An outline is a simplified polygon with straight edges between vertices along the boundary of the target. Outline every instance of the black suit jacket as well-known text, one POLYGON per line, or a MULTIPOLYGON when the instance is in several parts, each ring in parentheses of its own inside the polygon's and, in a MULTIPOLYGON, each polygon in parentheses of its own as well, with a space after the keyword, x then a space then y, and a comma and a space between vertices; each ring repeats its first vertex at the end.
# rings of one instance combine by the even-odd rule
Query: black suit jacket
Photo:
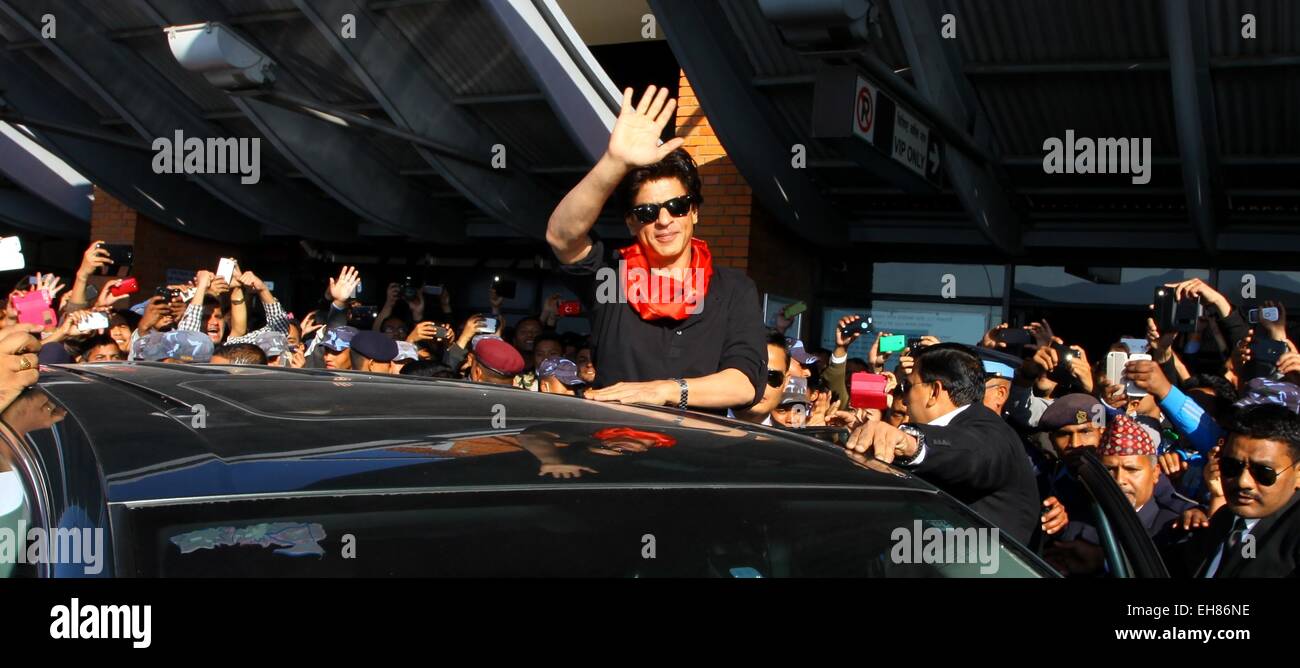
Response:
POLYGON ((972 404, 945 426, 912 425, 925 435, 928 450, 921 463, 911 468, 914 473, 961 501, 1020 543, 1028 545, 1040 526, 1040 504, 1033 470, 1018 435, 1004 420, 981 404, 972 404))
MULTIPOLYGON (((1289 503, 1272 515, 1261 519, 1250 533, 1254 538, 1253 544, 1254 556, 1249 558, 1242 553, 1246 551, 1247 542, 1243 541, 1236 550, 1225 550, 1214 578, 1263 578, 1296 577, 1300 556, 1300 492, 1294 493, 1289 503)), ((1237 516, 1225 505, 1212 517, 1210 526, 1197 541, 1197 552, 1201 557, 1199 565, 1193 573, 1202 578, 1227 537, 1237 516)))

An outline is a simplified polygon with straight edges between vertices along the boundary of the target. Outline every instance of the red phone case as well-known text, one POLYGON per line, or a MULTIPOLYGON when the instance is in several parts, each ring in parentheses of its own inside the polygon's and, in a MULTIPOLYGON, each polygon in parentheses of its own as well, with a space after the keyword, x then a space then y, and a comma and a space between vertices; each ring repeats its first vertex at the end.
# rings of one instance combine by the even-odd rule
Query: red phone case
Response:
POLYGON ((113 296, 119 296, 136 293, 139 288, 138 283, 135 277, 124 278, 121 283, 109 289, 109 293, 113 296))
POLYGON ((859 372, 852 375, 850 385, 850 407, 886 410, 890 403, 886 389, 888 385, 888 380, 884 375, 859 372))

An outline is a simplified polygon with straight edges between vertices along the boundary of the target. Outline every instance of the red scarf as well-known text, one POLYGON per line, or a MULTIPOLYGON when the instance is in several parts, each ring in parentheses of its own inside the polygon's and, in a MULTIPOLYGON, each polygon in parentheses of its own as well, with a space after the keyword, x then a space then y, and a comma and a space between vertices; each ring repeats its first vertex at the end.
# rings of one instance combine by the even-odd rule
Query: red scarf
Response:
POLYGON ((687 277, 702 277, 697 285, 695 280, 680 281, 669 276, 657 276, 653 274, 643 247, 639 243, 619 250, 623 261, 620 266, 620 279, 628 302, 644 321, 666 318, 674 320, 686 320, 692 313, 701 311, 713 272, 712 257, 707 243, 699 239, 691 239, 691 260, 687 277), (650 288, 651 281, 657 284, 655 289, 650 288), (630 276, 634 276, 639 280, 631 281, 630 276))

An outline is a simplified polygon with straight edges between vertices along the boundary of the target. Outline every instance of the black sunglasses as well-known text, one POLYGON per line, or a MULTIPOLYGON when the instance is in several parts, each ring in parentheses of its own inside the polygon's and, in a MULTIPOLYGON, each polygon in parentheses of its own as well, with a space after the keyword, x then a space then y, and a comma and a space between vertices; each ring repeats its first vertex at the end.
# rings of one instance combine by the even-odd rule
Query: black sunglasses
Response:
POLYGON ((780 388, 783 384, 785 372, 776 370, 769 369, 767 372, 767 384, 773 388, 780 388))
POLYGON ((1279 474, 1295 466, 1295 463, 1279 471, 1265 465, 1253 462, 1249 463, 1235 458, 1219 456, 1220 474, 1229 478, 1237 478, 1249 466, 1252 478, 1261 485, 1267 487, 1276 483, 1279 474))
POLYGON ((648 203, 635 206, 630 209, 630 213, 643 223, 650 223, 658 219, 660 208, 667 209, 671 216, 678 217, 683 216, 689 213, 695 200, 693 196, 688 194, 671 199, 661 203, 648 203))

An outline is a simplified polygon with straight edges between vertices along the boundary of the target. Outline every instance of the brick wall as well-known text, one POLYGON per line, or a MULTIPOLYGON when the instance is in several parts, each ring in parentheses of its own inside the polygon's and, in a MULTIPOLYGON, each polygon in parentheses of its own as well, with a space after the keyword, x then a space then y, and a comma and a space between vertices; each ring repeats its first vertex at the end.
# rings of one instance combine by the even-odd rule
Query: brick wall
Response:
POLYGON ((136 211, 94 185, 91 214, 91 240, 100 240, 110 243, 134 243, 136 226, 140 218, 136 211))
POLYGON ((719 265, 749 270, 750 228, 753 202, 751 189, 729 158, 699 104, 690 83, 683 72, 680 78, 676 120, 677 134, 685 139, 685 147, 699 165, 703 188, 704 203, 700 212, 700 222, 695 231, 695 236, 709 243, 715 260, 719 265))
POLYGON ((752 190, 728 155, 699 104, 693 89, 683 70, 680 79, 676 119, 677 135, 685 139, 685 147, 700 167, 705 202, 701 209, 700 222, 694 234, 709 243, 716 261, 721 265, 744 269, 755 282, 760 292, 768 292, 811 302, 814 296, 819 256, 811 251, 788 230, 764 210, 753 197, 752 190))
MULTIPOLYGON (((129 273, 139 280, 142 293, 152 290, 164 282, 168 268, 193 270, 204 266, 214 271, 221 256, 241 257, 241 248, 191 236, 156 223, 96 186, 93 192, 90 239, 108 242, 133 244, 135 248, 135 264, 129 273)), ((98 286, 112 278, 99 276, 91 281, 98 286)))

